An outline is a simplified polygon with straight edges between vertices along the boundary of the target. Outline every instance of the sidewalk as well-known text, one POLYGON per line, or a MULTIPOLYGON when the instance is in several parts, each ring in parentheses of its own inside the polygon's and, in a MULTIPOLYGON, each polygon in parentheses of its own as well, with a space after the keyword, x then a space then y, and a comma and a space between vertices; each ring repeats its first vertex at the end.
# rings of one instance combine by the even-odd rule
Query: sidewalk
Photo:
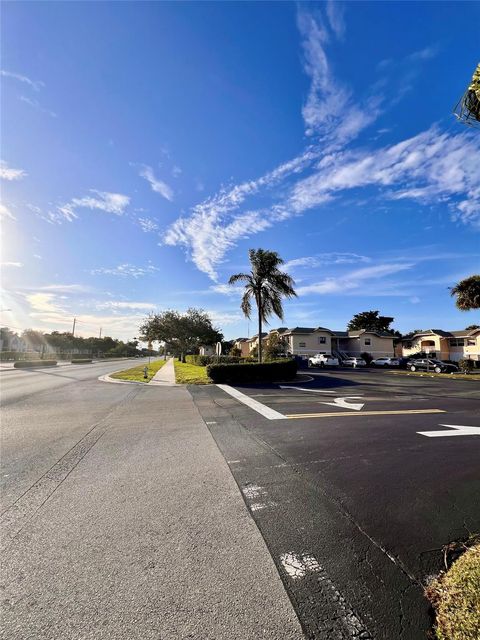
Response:
POLYGON ((2 561, 3 605, 0 635, 6 640, 33 638, 37 640, 187 640, 300 640, 303 636, 299 623, 265 544, 241 497, 238 487, 185 386, 150 387, 146 385, 133 387, 126 393, 123 387, 112 387, 111 393, 120 394, 115 409, 92 428, 46 475, 51 491, 48 500, 36 493, 46 486, 39 481, 18 500, 16 506, 23 525, 13 535, 2 561))
POLYGON ((170 385, 175 384, 174 358, 170 358, 157 372, 153 377, 149 384, 166 384, 170 385))

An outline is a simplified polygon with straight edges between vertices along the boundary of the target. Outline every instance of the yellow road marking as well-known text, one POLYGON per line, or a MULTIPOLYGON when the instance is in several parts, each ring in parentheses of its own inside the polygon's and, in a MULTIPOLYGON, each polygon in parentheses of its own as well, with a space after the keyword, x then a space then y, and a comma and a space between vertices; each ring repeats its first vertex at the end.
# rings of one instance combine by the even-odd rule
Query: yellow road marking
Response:
POLYGON ((355 416, 360 417, 365 416, 388 415, 422 414, 443 413, 447 411, 437 409, 419 409, 415 410, 403 410, 381 411, 371 411, 349 412, 314 413, 302 414, 294 414, 286 415, 287 418, 292 419, 296 419, 328 417, 338 417, 355 416))

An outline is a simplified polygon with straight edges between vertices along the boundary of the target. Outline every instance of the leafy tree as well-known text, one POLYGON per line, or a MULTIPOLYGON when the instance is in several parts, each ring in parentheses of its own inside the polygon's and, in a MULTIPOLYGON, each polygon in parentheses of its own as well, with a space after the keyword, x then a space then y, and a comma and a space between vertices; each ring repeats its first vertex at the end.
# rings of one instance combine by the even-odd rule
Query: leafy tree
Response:
POLYGON ((44 336, 42 332, 31 329, 27 329, 23 331, 23 332, 21 337, 30 348, 36 351, 40 351, 45 345, 45 340, 44 336))
POLYGON ((222 355, 235 355, 233 354, 232 353, 233 346, 234 344, 234 340, 229 340, 231 341, 222 341, 222 355))
POLYGON ((466 327, 465 330, 470 331, 477 329, 480 329, 480 325, 473 324, 466 327))
POLYGON ((229 355, 232 356, 237 357, 241 357, 242 353, 241 349, 238 347, 231 347, 229 355))
POLYGON ((285 353, 285 347, 277 333, 272 333, 268 335, 265 346, 265 360, 275 360, 281 355, 285 353))
POLYGON ((450 289, 451 296, 456 296, 456 305, 459 310, 463 311, 467 311, 480 308, 480 275, 473 275, 462 280, 450 289))
POLYGON ((195 351, 202 344, 207 345, 221 341, 223 337, 219 330, 214 327, 208 314, 201 309, 190 308, 182 314, 177 311, 170 310, 157 314, 150 314, 144 321, 140 327, 141 340, 146 341, 158 340, 166 343, 169 349, 184 360, 185 354, 191 351, 195 351))
MULTIPOLYGON (((297 295, 293 287, 295 283, 287 273, 280 271, 279 267, 284 263, 277 252, 260 249, 249 249, 249 256, 251 271, 247 273, 239 273, 231 276, 229 280, 230 285, 240 282, 245 282, 245 290, 242 298, 241 309, 247 318, 251 318, 252 308, 252 300, 256 302, 258 317, 258 334, 261 338, 262 330, 262 323, 267 321, 273 313, 283 320, 283 313, 282 298, 291 298, 297 295)), ((262 363, 262 342, 260 337, 258 344, 258 361, 262 363)))
POLYGON ((372 331, 388 331, 393 334, 393 330, 389 327, 394 320, 394 317, 380 316, 378 310, 373 311, 367 311, 359 313, 353 316, 352 320, 348 323, 347 328, 349 330, 363 330, 361 329, 372 331))

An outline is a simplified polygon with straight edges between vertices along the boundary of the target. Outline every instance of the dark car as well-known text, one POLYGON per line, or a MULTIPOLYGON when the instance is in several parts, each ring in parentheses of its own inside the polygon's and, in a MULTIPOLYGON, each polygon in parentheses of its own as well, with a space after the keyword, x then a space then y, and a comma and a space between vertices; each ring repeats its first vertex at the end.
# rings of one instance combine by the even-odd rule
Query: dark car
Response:
POLYGON ((429 371, 437 373, 448 373, 455 372, 459 370, 456 365, 443 362, 442 361, 430 358, 425 358, 421 359, 417 359, 411 360, 406 367, 412 371, 429 371))

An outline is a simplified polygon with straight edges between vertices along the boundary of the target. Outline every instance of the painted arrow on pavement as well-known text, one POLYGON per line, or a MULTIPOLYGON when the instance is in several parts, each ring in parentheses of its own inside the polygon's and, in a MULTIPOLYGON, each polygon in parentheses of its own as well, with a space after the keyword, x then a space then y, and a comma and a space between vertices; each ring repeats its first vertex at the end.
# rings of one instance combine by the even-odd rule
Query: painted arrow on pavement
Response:
POLYGON ((440 426, 448 427, 454 430, 453 431, 439 430, 435 431, 417 432, 418 434, 423 435, 429 437, 440 437, 457 436, 476 435, 480 436, 480 427, 458 425, 442 424, 440 426))
POLYGON ((365 406, 364 403, 352 403, 348 401, 358 399, 362 396, 349 396, 347 397, 338 397, 332 402, 321 402, 322 404, 344 408, 350 409, 354 410, 359 411, 365 406))

